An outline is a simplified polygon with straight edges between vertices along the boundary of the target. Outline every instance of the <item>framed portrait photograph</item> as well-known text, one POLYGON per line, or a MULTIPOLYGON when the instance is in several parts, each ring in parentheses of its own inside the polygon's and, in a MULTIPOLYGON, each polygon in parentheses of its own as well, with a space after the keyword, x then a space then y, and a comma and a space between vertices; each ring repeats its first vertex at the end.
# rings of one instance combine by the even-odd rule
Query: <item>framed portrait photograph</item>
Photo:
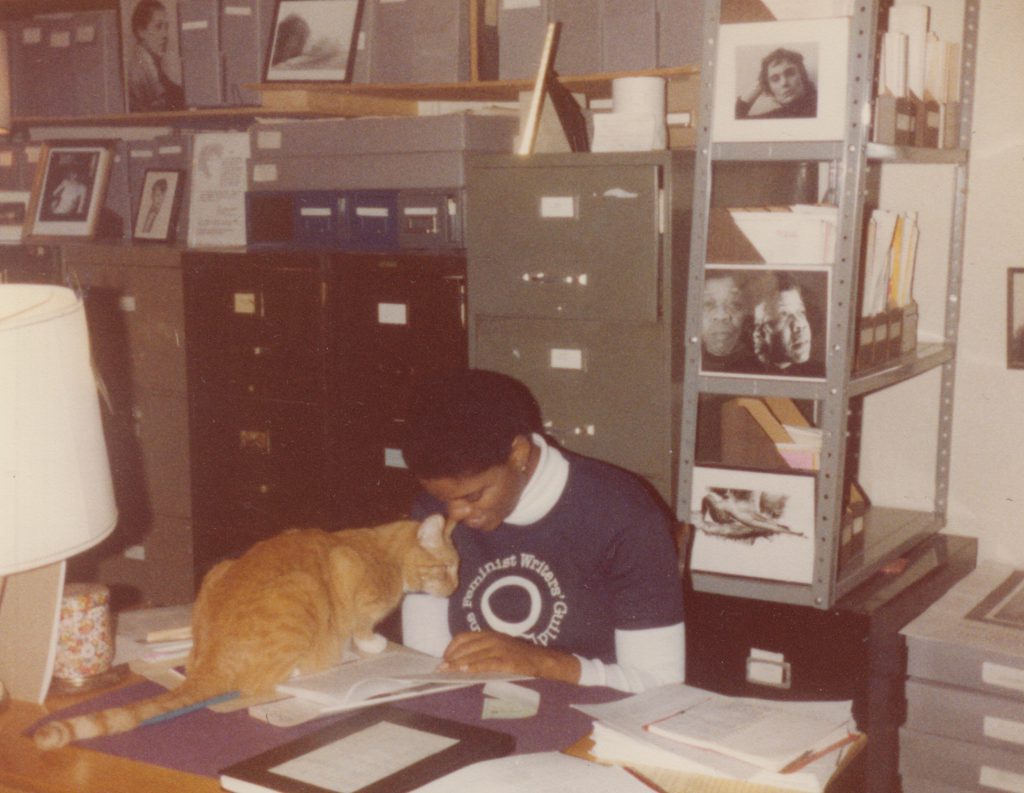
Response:
POLYGON ((43 143, 41 150, 24 233, 29 237, 90 237, 94 234, 105 194, 113 152, 113 142, 68 141, 43 143))
POLYGON ((696 466, 693 471, 693 486, 690 505, 690 521, 694 528, 691 568, 694 572, 706 572, 808 584, 814 579, 815 476, 811 473, 782 473, 711 466, 696 466))
POLYGON ((185 110, 185 98, 182 83, 182 69, 178 30, 178 0, 120 0, 120 20, 126 103, 129 112, 152 112, 185 110))
POLYGON ((352 64, 354 60, 361 12, 361 0, 278 0, 269 50, 267 54, 264 78, 266 82, 321 81, 343 82, 350 80, 352 64))
POLYGON ((1007 284, 1007 368, 1024 369, 1024 268, 1009 268, 1007 284))
POLYGON ((843 138, 846 100, 847 56, 849 48, 849 18, 812 19, 721 25, 717 52, 712 140, 716 142, 793 141, 839 140, 843 138))
POLYGON ((701 330, 701 374, 794 379, 824 379, 828 336, 828 312, 832 269, 824 266, 789 267, 785 268, 769 265, 722 265, 706 265, 702 297, 701 330))
POLYGON ((168 242, 173 240, 184 181, 184 172, 180 170, 148 169, 144 176, 139 205, 133 228, 133 239, 168 242))
POLYGON ((31 193, 27 191, 19 191, 1 190, 0 195, 0 243, 9 244, 14 244, 22 241, 31 193))

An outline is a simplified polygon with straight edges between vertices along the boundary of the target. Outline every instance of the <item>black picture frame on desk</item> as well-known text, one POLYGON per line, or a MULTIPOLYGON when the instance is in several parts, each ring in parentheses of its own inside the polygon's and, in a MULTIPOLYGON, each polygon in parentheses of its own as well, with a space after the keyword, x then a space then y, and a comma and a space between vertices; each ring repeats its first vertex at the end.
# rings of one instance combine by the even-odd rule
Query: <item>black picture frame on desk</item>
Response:
POLYGON ((149 169, 145 172, 141 195, 141 199, 133 227, 132 239, 142 241, 168 242, 173 240, 183 188, 184 171, 175 169, 149 169))
POLYGON ((341 789, 355 793, 405 793, 469 764, 510 754, 515 749, 515 738, 511 735, 442 718, 385 706, 356 712, 353 716, 316 732, 221 770, 220 783, 225 790, 241 793, 258 790, 280 793, 329 793, 341 789), (331 788, 317 784, 318 778, 329 772, 331 788), (359 762, 344 762, 353 757, 359 762))
POLYGON ((1024 369, 1024 268, 1009 268, 1007 274, 1007 367, 1013 369, 1024 369))
POLYGON ((358 40, 363 0, 278 0, 274 17, 273 32, 265 59, 264 82, 350 82, 358 40))

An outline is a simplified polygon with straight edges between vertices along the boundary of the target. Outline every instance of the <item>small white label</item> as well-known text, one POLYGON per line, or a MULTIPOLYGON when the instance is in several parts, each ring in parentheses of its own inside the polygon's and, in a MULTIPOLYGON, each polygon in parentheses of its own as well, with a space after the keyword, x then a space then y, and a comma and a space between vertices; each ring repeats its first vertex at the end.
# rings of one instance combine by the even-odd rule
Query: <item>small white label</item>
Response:
POLYGON ((746 667, 746 677, 749 682, 778 687, 788 687, 788 682, 785 671, 787 667, 784 654, 775 652, 767 651, 756 648, 751 648, 748 657, 746 667))
POLYGON ((28 45, 34 45, 42 43, 42 29, 38 27, 29 27, 22 30, 22 43, 28 45))
POLYGON ((390 211, 385 207, 357 207, 356 211, 356 215, 360 217, 379 217, 386 218, 390 216, 390 211))
POLYGON ((71 46, 71 35, 70 31, 57 31, 51 33, 49 39, 49 46, 52 48, 67 48, 71 46))
POLYGON ((988 766, 981 766, 979 774, 979 784, 1011 793, 1024 793, 1024 775, 988 766))
POLYGON ((276 163, 257 163, 253 165, 252 176, 253 182, 261 183, 276 182, 278 178, 278 171, 276 163))
POLYGON ((150 149, 132 149, 129 153, 129 157, 132 159, 148 159, 155 156, 155 152, 150 149))
POLYGON ((136 298, 132 295, 123 295, 119 297, 118 304, 121 311, 126 312, 136 312, 136 298))
POLYGON ((407 305, 400 303, 379 303, 377 312, 379 324, 394 325, 407 325, 407 305))
POLYGON ((575 218, 576 214, 575 207, 575 199, 571 196, 542 196, 540 203, 540 216, 543 218, 575 218))
POLYGON ((283 136, 281 130, 261 130, 256 132, 256 144, 258 149, 269 149, 276 150, 282 148, 282 140, 283 136))
POLYGON ((252 315, 256 314, 256 297, 255 293, 235 293, 233 297, 234 310, 235 314, 252 315))
POLYGON ((990 685, 1007 688, 1019 691, 1024 691, 1024 670, 1014 668, 989 662, 982 662, 982 681, 990 685))
POLYGON ((168 145, 159 147, 158 150, 159 154, 164 155, 179 155, 183 154, 183 148, 179 143, 174 145, 168 145))
POLYGON ((1024 745, 1024 723, 986 715, 983 720, 983 734, 988 737, 1024 745))
POLYGON ((10 150, 2 150, 0 153, 0 167, 12 167, 14 163, 14 153, 10 150))
POLYGON ((224 14, 227 16, 252 16, 252 8, 248 6, 230 5, 228 6, 224 6, 224 14))
POLYGON ((209 22, 204 19, 200 20, 194 20, 183 22, 181 26, 182 31, 190 31, 205 30, 209 28, 209 22))
POLYGON ((25 153, 26 161, 31 164, 37 164, 40 158, 41 152, 41 146, 28 146, 24 149, 25 153))
POLYGON ((406 207, 402 210, 404 216, 432 217, 436 217, 439 213, 437 207, 406 207))
POLYGON ((330 217, 331 213, 330 207, 302 207, 300 210, 300 215, 306 217, 330 217))
POLYGON ((384 448, 384 456, 385 466, 391 468, 396 468, 405 469, 408 467, 406 463, 401 449, 389 448, 384 448))
POLYGON ((75 42, 79 44, 90 44, 94 42, 96 37, 96 29, 94 25, 78 25, 75 30, 75 42))
POLYGON ((502 5, 503 10, 507 11, 514 10, 518 10, 541 7, 541 0, 503 0, 502 5))
POLYGON ((583 370, 583 351, 578 349, 554 348, 550 350, 550 367, 556 369, 583 370))

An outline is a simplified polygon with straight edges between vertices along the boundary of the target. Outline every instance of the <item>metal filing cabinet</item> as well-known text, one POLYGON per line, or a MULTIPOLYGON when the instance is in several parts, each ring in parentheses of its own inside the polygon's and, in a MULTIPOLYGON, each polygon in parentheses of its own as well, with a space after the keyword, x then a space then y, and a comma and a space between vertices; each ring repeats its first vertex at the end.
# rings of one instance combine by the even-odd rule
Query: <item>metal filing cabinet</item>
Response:
POLYGON ((74 560, 73 567, 113 585, 139 590, 148 602, 183 602, 192 598, 191 512, 183 295, 179 255, 174 250, 152 248, 142 252, 116 243, 67 245, 61 249, 66 282, 84 295, 93 359, 105 394, 103 418, 119 514, 118 538, 74 560))
POLYGON ((445 256, 404 252, 400 253, 338 254, 330 256, 329 377, 332 404, 331 435, 336 449, 331 490, 336 499, 335 514, 345 525, 373 523, 394 519, 407 512, 420 487, 404 465, 401 449, 404 416, 414 378, 423 373, 467 365, 465 321, 465 259, 461 254, 445 256))
POLYGON ((474 366, 505 372, 527 383, 539 401, 548 433, 569 449, 608 461, 644 475, 667 501, 671 500, 675 420, 671 393, 680 368, 673 351, 673 338, 681 332, 679 284, 673 264, 686 249, 693 155, 682 151, 620 154, 536 155, 528 159, 497 156, 472 157, 467 182, 467 235, 471 362, 474 366))
POLYGON ((320 260, 316 255, 190 253, 185 256, 185 315, 190 340, 188 360, 193 490, 195 509, 195 565, 197 578, 222 558, 238 555, 258 540, 295 525, 324 525, 329 513, 324 484, 326 412, 322 337, 323 283, 320 260))

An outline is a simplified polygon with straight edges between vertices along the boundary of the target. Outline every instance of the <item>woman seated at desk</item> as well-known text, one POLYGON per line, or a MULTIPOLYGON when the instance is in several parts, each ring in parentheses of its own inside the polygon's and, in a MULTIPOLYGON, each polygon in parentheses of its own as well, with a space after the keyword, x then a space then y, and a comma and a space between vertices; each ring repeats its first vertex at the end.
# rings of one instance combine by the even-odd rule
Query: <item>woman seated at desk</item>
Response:
POLYGON ((684 639, 681 584, 670 515, 636 477, 611 465, 558 448, 543 437, 539 407, 526 387, 510 377, 482 370, 461 370, 420 385, 410 407, 403 453, 407 464, 425 490, 414 508, 414 517, 442 510, 459 522, 452 537, 461 557, 458 588, 449 599, 409 594, 402 605, 403 632, 406 645, 442 657, 444 668, 477 672, 496 671, 636 691, 684 679, 684 639))

